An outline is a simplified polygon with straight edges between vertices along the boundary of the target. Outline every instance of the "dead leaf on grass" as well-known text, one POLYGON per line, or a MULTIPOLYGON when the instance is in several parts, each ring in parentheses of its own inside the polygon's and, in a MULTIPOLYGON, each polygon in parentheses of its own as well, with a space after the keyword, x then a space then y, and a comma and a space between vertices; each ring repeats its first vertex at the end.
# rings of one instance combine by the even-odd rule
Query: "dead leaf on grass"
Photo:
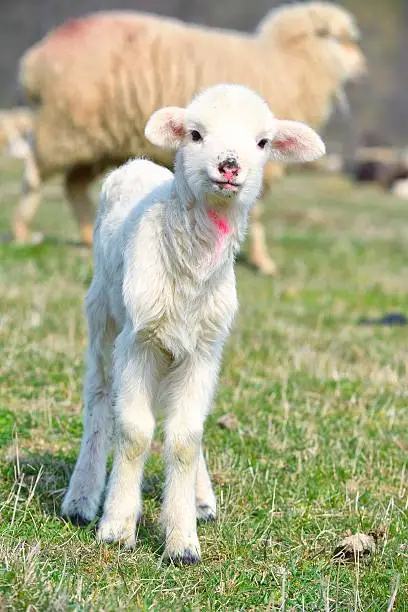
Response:
POLYGON ((235 430, 239 427, 239 422, 236 416, 232 413, 226 413, 226 414, 219 418, 217 422, 217 425, 221 428, 231 430, 235 430))
POLYGON ((386 528, 383 526, 379 526, 376 530, 372 531, 367 534, 361 533, 357 533, 353 535, 349 534, 341 541, 335 549, 332 558, 333 561, 342 563, 343 562, 353 562, 355 563, 363 558, 375 553, 376 545, 379 540, 383 538, 386 532, 386 528))

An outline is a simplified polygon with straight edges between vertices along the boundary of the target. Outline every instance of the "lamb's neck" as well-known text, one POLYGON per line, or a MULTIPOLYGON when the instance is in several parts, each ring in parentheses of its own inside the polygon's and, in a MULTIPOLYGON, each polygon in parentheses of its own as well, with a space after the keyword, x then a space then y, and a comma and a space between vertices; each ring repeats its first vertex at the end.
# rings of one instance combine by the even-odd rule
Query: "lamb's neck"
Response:
POLYGON ((227 204, 222 204, 204 199, 198 202, 185 187, 179 188, 176 182, 173 187, 173 196, 170 202, 166 205, 164 213, 163 247, 168 263, 177 274, 184 274, 198 282, 203 282, 225 266, 232 263, 242 241, 245 233, 248 211, 232 200, 227 204))

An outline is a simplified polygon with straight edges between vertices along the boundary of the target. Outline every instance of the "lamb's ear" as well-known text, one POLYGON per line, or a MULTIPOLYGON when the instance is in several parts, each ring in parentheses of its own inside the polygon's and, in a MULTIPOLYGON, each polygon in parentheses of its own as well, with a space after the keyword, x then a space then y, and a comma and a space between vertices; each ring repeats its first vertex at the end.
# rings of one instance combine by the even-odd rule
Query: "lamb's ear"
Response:
POLYGON ((145 137, 153 144, 159 147, 169 149, 177 149, 182 142, 186 134, 184 122, 185 118, 185 109, 178 107, 164 107, 153 113, 146 125, 145 130, 145 137))
POLYGON ((319 158, 325 154, 325 146, 323 142, 316 132, 308 126, 300 122, 285 120, 276 120, 277 126, 277 130, 271 142, 270 159, 276 161, 287 163, 300 162, 307 162, 315 160, 319 158))

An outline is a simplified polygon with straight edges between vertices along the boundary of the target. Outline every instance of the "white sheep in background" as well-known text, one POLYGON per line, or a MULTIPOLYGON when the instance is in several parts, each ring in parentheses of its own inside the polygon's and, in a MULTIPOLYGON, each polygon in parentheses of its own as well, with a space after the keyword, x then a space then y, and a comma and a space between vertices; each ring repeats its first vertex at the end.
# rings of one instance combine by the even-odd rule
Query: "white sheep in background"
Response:
MULTIPOLYGON (((169 105, 185 106, 196 92, 222 81, 246 85, 260 93, 277 116, 305 122, 318 129, 325 124, 346 82, 359 77, 365 71, 365 59, 357 43, 358 28, 352 15, 341 6, 325 2, 295 2, 270 11, 251 34, 187 24, 177 20, 130 11, 112 11, 93 14, 69 21, 52 30, 40 41, 27 50, 21 61, 19 80, 23 91, 36 110, 33 153, 42 182, 57 172, 64 173, 67 197, 80 226, 82 239, 89 244, 92 240, 93 204, 88 191, 92 181, 110 166, 116 166, 135 156, 147 155, 155 162, 172 166, 174 154, 152 146, 144 137, 143 128, 150 115, 160 106, 169 105)), ((25 180, 21 202, 14 216, 14 236, 19 243, 29 240, 31 220, 39 201, 42 186, 25 180)), ((259 269, 269 274, 277 269, 268 255, 259 207, 253 207, 248 259, 259 269)), ((271 177, 277 165, 270 164, 265 173, 271 177)))
POLYGON ((233 259, 244 237, 249 210, 261 191, 264 166, 268 159, 287 162, 313 160, 324 154, 324 145, 315 132, 305 124, 275 119, 263 98, 241 85, 217 85, 202 92, 185 108, 167 107, 153 113, 145 129, 146 138, 157 147, 176 150, 175 174, 147 160, 136 159, 113 171, 104 182, 94 235, 95 272, 86 302, 89 331, 89 345, 84 392, 85 407, 84 432, 80 454, 62 508, 63 514, 80 523, 95 518, 104 488, 107 458, 114 422, 115 426, 114 461, 97 539, 109 542, 122 541, 126 547, 134 547, 136 524, 142 512, 141 486, 144 463, 151 444, 158 406, 164 411, 167 473, 162 519, 166 535, 165 556, 176 563, 196 563, 201 558, 195 520, 215 518, 216 502, 202 451, 203 425, 214 395, 223 345, 228 335, 237 307, 233 259))

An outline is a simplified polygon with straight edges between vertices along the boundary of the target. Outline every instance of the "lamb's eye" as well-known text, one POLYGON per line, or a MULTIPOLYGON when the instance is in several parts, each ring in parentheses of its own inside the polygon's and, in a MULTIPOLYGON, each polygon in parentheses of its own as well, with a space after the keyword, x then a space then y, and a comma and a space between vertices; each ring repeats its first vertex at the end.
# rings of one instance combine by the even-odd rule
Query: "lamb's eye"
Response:
POLYGON ((194 142, 200 142, 202 139, 202 137, 199 131, 195 130, 192 130, 191 133, 191 137, 194 142))
POLYGON ((268 139, 264 138, 260 140, 259 140, 257 144, 257 145, 260 149, 264 149, 268 143, 268 139))

